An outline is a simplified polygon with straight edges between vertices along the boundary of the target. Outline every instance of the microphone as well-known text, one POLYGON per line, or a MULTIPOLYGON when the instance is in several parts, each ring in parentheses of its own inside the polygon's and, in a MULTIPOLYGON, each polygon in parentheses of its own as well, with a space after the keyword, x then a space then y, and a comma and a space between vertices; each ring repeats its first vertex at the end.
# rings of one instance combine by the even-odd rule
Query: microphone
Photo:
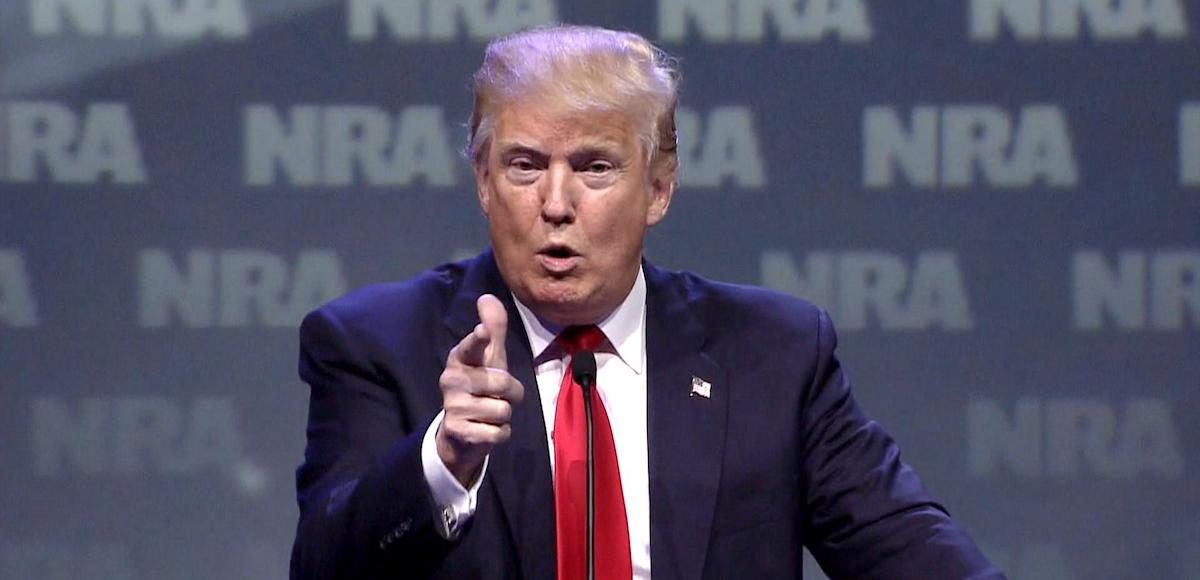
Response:
POLYGON ((572 363, 573 380, 582 387, 586 394, 594 384, 597 371, 594 353, 588 350, 579 350, 574 356, 572 363))
POLYGON ((595 580, 595 516, 594 512, 595 504, 594 494, 595 478, 595 470, 592 401, 591 396, 597 373, 594 353, 582 348, 572 357, 572 379, 581 387, 584 403, 586 430, 586 520, 587 540, 586 544, 587 580, 595 580))

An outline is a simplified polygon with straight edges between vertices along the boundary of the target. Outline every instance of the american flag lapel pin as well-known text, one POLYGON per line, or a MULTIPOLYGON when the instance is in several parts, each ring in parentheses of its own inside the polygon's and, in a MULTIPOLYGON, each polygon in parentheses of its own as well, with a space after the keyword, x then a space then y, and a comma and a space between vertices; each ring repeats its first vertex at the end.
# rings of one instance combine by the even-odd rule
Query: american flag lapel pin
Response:
POLYGON ((699 396, 706 399, 711 398, 711 383, 697 376, 692 376, 690 397, 699 396))

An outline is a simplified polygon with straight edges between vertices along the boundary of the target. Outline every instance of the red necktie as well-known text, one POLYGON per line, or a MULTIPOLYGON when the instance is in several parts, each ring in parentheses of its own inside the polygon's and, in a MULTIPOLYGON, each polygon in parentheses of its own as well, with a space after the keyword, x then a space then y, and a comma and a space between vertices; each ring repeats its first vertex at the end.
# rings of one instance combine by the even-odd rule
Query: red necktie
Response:
MULTIPOLYGON (((555 459, 554 472, 557 546, 557 580, 578 580, 586 577, 587 532, 586 527, 586 428, 583 395, 580 387, 573 379, 572 369, 568 365, 561 383, 556 410, 553 438, 555 459)), ((616 451, 607 414, 594 384, 591 392, 594 429, 595 493, 595 577, 599 580, 629 580, 632 576, 631 556, 627 521, 616 451)), ((606 342, 603 333, 595 326, 574 326, 566 329, 558 339, 559 344, 573 357, 580 349, 595 350, 606 342)))

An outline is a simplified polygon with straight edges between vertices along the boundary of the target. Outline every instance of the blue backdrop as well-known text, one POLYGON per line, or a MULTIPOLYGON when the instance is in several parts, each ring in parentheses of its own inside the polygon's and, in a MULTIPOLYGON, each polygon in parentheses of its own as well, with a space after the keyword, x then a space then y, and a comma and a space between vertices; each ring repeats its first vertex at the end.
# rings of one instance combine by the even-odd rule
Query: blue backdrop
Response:
POLYGON ((647 254, 660 265, 805 296, 830 310, 842 336, 841 354, 863 406, 895 435, 928 485, 1014 579, 1196 578, 1200 570, 1200 495, 1197 490, 1200 389, 1200 3, 1195 0, 981 0, 906 2, 871 0, 681 0, 586 2, 526 0, 1 0, 0 22, 0 579, 284 578, 295 518, 292 472, 302 456, 307 390, 295 376, 296 326, 306 311, 356 286, 402 278, 485 247, 487 237, 461 150, 471 98, 468 83, 487 38, 553 20, 634 29, 682 60, 681 186, 670 215, 652 234, 647 254))

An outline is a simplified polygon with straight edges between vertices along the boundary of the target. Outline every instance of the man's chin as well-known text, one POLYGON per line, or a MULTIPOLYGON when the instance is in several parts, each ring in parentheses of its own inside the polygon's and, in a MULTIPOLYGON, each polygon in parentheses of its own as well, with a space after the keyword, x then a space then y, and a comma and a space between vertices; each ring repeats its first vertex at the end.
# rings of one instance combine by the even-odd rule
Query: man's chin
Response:
POLYGON ((588 299, 589 295, 580 288, 578 282, 568 283, 558 280, 533 290, 529 301, 522 300, 538 317, 553 323, 561 325, 587 324, 594 323, 599 317, 597 309, 588 299))

